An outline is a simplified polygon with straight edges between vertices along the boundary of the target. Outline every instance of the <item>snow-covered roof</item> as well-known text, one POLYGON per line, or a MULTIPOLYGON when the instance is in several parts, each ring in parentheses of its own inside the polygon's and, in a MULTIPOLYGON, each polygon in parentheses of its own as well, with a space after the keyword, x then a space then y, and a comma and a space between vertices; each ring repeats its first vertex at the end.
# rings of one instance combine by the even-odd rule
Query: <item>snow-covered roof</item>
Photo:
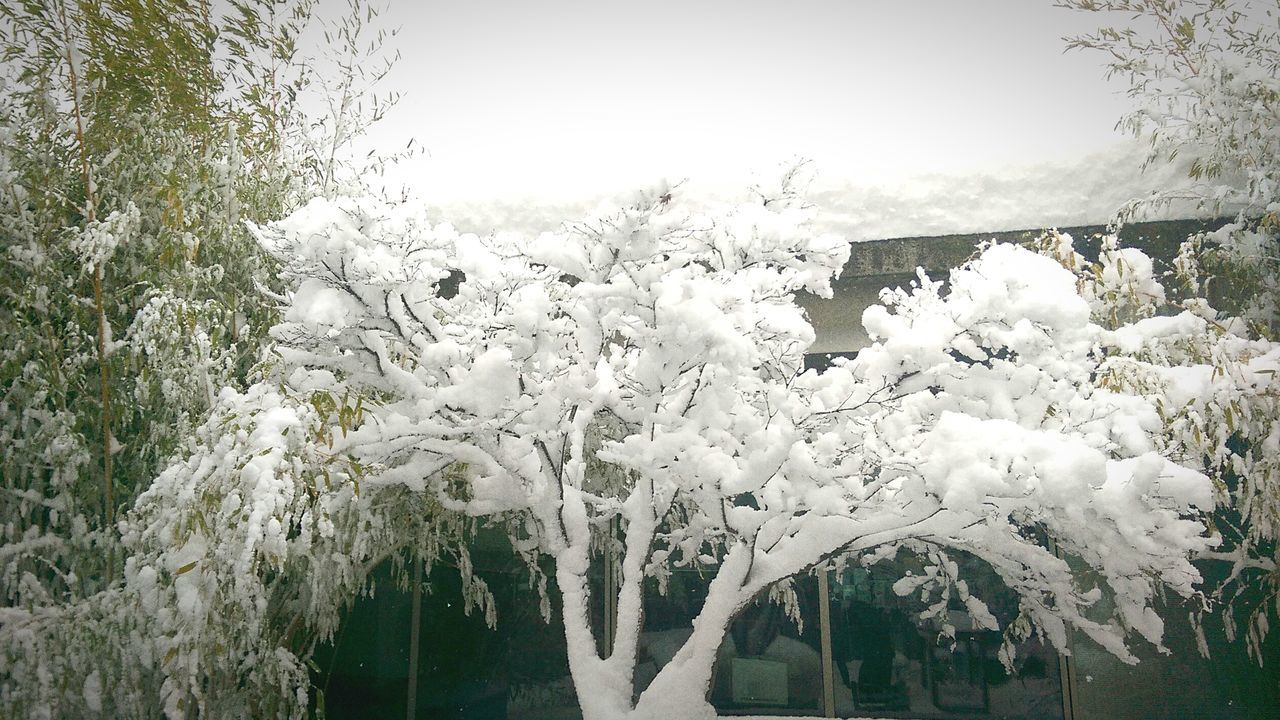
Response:
MULTIPOLYGON (((1129 200, 1147 197, 1155 190, 1193 189, 1184 164, 1166 164, 1141 170, 1145 149, 1133 141, 1068 163, 1040 163, 966 175, 936 174, 894 179, 845 179, 820 167, 808 195, 819 211, 816 223, 821 230, 837 232, 854 241, 1107 224, 1129 200)), ((607 193, 575 203, 559 203, 530 198, 482 204, 450 204, 434 208, 432 216, 452 222, 459 230, 484 233, 503 229, 532 235, 557 228, 563 221, 579 219, 613 200, 607 193)), ((1134 219, 1151 220, 1207 218, 1224 212, 1186 200, 1168 204, 1134 219)), ((730 198, 742 190, 709 187, 692 178, 678 190, 692 204, 730 198)))
MULTIPOLYGON (((1142 148, 1128 144, 1115 152, 1090 155, 1070 163, 1042 163, 970 175, 929 175, 881 184, 851 182, 815 189, 810 196, 821 210, 817 224, 855 241, 1108 224, 1128 201, 1148 197, 1157 190, 1192 189, 1184 164, 1169 164, 1142 170, 1142 148)), ((1150 211, 1134 219, 1153 220, 1205 218, 1222 214, 1211 208, 1200 208, 1195 201, 1183 200, 1150 211)))

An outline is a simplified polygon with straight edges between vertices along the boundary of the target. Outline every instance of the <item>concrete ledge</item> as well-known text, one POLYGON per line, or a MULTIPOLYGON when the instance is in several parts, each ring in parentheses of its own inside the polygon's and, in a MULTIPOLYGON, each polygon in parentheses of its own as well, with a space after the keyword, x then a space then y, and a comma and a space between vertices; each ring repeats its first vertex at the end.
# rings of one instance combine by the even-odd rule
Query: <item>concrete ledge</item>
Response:
MULTIPOLYGON (((979 243, 994 239, 1001 242, 1023 243, 1036 239, 1044 229, 1017 230, 898 238, 855 243, 841 278, 880 275, 913 274, 917 266, 931 272, 944 271, 956 267, 970 257, 979 243)), ((1141 249, 1152 257, 1167 261, 1174 256, 1180 243, 1193 233, 1216 229, 1230 221, 1226 217, 1210 220, 1185 220, 1133 223, 1125 226, 1119 234, 1124 245, 1141 249)), ((1076 239, 1078 251, 1094 259, 1101 245, 1095 236, 1108 232, 1106 225, 1091 225, 1058 229, 1071 235, 1076 239)))

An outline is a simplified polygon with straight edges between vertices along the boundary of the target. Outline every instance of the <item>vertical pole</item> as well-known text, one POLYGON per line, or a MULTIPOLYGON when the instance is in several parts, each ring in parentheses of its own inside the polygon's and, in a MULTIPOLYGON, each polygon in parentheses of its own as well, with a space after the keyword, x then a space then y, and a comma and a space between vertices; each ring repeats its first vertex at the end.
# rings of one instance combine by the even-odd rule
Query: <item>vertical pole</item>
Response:
POLYGON ((1063 704, 1063 717, 1067 720, 1075 719, 1074 705, 1075 683, 1074 656, 1059 654, 1059 669, 1063 704))
POLYGON ((818 571, 819 611, 820 635, 822 668, 823 706, 824 717, 835 718, 833 653, 832 650, 828 570, 824 568, 818 571))
POLYGON ((423 567, 421 557, 415 550, 412 591, 409 659, 406 720, 416 720, 416 702, 418 678, 420 624, 421 620, 421 603, 423 567))
POLYGON ((610 520, 610 542, 606 544, 604 554, 603 600, 604 628, 604 647, 602 653, 603 658, 612 656, 616 631, 618 591, 615 574, 615 564, 616 560, 614 548, 612 541, 619 534, 618 527, 618 517, 610 520))
POLYGON ((607 549, 604 554, 603 596, 601 600, 603 604, 603 643, 602 656, 607 657, 611 656, 613 651, 615 632, 615 618, 617 599, 617 591, 614 580, 612 549, 607 549))
MULTIPOLYGON (((1075 716, 1076 675, 1075 660, 1075 653, 1064 654, 1057 651, 1059 663, 1059 672, 1062 702, 1063 718, 1067 720, 1074 720, 1075 716)), ((1064 560, 1068 560, 1052 538, 1046 537, 1045 543, 1055 556, 1064 560)), ((1074 632, 1067 635, 1068 648, 1073 649, 1074 632)))

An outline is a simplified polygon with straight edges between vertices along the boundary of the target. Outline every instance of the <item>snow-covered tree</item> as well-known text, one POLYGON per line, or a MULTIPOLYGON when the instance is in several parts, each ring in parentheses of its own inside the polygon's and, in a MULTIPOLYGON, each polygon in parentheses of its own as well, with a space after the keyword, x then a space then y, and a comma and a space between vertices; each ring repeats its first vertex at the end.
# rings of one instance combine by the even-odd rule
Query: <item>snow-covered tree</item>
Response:
POLYGON ((1128 79, 1135 106, 1120 125, 1151 142, 1148 165, 1190 158, 1191 189, 1138 198, 1120 213, 1119 221, 1127 221, 1154 205, 1178 198, 1198 200, 1205 209, 1236 212, 1236 220, 1217 230, 1188 237, 1174 263, 1176 278, 1167 295, 1141 289, 1154 286, 1149 262, 1133 263, 1135 251, 1106 247, 1099 265, 1085 264, 1070 251, 1063 258, 1095 292, 1099 321, 1126 313, 1173 316, 1145 321, 1148 328, 1161 327, 1157 335, 1123 344, 1125 386, 1159 401, 1167 426, 1163 445, 1168 455, 1213 477, 1220 511, 1212 523, 1224 542, 1204 556, 1229 563, 1228 580, 1211 592, 1227 604, 1221 609, 1229 635, 1236 635, 1236 609, 1247 611, 1247 647, 1260 660, 1260 645, 1280 608, 1280 555, 1280 389, 1275 342, 1280 333, 1280 106, 1280 4, 1273 0, 1239 3, 1210 0, 1069 0, 1064 6, 1105 13, 1122 23, 1070 41, 1071 46, 1107 52, 1110 72, 1128 79))
POLYGON ((1254 323, 1253 331, 1275 338, 1280 330, 1280 253, 1276 251, 1280 190, 1280 39, 1280 3, 1273 0, 1244 3, 1203 0, 1063 0, 1062 6, 1102 13, 1121 22, 1090 35, 1068 38, 1068 47, 1098 50, 1109 55, 1108 74, 1127 79, 1134 108, 1122 118, 1118 126, 1151 143, 1145 166, 1184 160, 1195 183, 1183 188, 1154 192, 1150 197, 1136 198, 1119 212, 1118 221, 1128 222, 1154 206, 1174 201, 1194 201, 1209 211, 1239 213, 1236 222, 1215 232, 1192 237, 1185 246, 1178 266, 1192 293, 1205 294, 1221 308, 1254 323))
POLYGON ((238 0, 222 7, 197 0, 29 0, 0 4, 0 460, 0 717, 82 716, 104 698, 104 713, 140 717, 158 706, 154 656, 137 651, 130 639, 152 635, 134 600, 119 591, 124 555, 116 522, 176 452, 185 456, 225 385, 243 387, 273 318, 256 285, 274 283, 269 261, 249 235, 242 220, 278 218, 316 193, 335 192, 354 175, 344 148, 381 109, 363 105, 380 43, 368 43, 374 16, 360 2, 331 31, 336 57, 309 58, 297 39, 315 15, 310 0, 238 0), (308 92, 323 95, 313 71, 337 83, 343 101, 321 116, 308 115, 301 103, 308 92), (103 666, 92 682, 102 693, 82 693, 88 664, 103 666))
MULTIPOLYGON (((802 289, 824 294, 848 255, 844 241, 808 230, 808 213, 785 188, 755 201, 703 216, 684 212, 670 192, 654 192, 615 212, 536 239, 462 236, 396 208, 361 202, 315 200, 286 220, 258 230, 291 286, 273 334, 278 358, 265 382, 297 397, 323 397, 343 428, 314 450, 344 469, 325 478, 365 497, 391 492, 428 496, 448 516, 475 517, 503 526, 532 569, 543 556, 554 566, 573 676, 585 717, 684 717, 712 712, 705 700, 716 652, 734 615, 773 585, 835 558, 869 564, 909 551, 931 559, 929 573, 901 578, 896 590, 930 599, 937 616, 958 601, 983 628, 997 626, 981 597, 973 594, 947 553, 968 552, 994 570, 1022 598, 1011 638, 1037 634, 1065 650, 1068 629, 1078 629, 1126 660, 1131 630, 1158 646, 1163 626, 1150 607, 1160 585, 1190 596, 1199 577, 1187 557, 1210 546, 1194 514, 1213 505, 1210 482, 1159 454, 1160 409, 1146 398, 1106 386, 1108 349, 1146 331, 1142 326, 1107 330, 1093 323, 1075 276, 1052 259, 1013 246, 993 245, 942 284, 922 277, 915 288, 890 292, 863 317, 875 344, 823 373, 801 371, 813 333, 792 295, 802 289), (693 564, 715 574, 688 641, 637 698, 633 678, 644 606, 643 579, 693 564), (591 564, 614 557, 618 582, 616 636, 601 655, 589 621, 591 564), (1104 595, 1114 610, 1105 618, 1087 611, 1104 595), (1094 570, 1089 577, 1072 570, 1068 557, 1094 570)), ((279 556, 314 518, 272 498, 259 502, 240 491, 225 519, 195 546, 164 529, 187 521, 142 502, 130 522, 139 528, 135 567, 190 567, 184 582, 216 594, 234 575, 223 544, 241 565, 279 556)), ((223 475, 170 470, 152 490, 198 497, 223 475)), ((231 475, 247 483, 247 467, 281 457, 271 451, 231 475)), ((212 467, 202 454, 183 467, 212 467)))

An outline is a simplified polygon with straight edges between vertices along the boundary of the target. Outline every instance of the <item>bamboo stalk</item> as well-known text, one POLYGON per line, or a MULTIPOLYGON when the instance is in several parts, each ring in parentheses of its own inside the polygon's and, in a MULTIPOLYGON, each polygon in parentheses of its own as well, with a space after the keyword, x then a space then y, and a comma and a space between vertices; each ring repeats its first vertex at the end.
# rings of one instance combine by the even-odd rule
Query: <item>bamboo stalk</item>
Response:
MULTIPOLYGON (((98 356, 101 410, 100 426, 103 455, 104 520, 109 533, 114 524, 114 490, 112 472, 112 446, 110 400, 110 376, 106 335, 107 325, 103 287, 103 260, 94 266, 94 304, 97 323, 97 352, 98 356)), ((79 79, 72 53, 73 41, 65 3, 59 4, 59 16, 62 26, 75 127, 75 133, 85 191, 84 213, 86 226, 96 222, 96 200, 91 168, 89 164, 79 86, 79 79)), ((114 577, 114 543, 108 545, 106 579, 109 584, 114 577)))
MULTIPOLYGON (((108 528, 114 526, 114 492, 112 472, 110 392, 109 384, 110 380, 106 342, 106 321, 103 292, 103 271, 100 264, 95 270, 94 280, 95 306, 98 322, 98 330, 97 345, 100 371, 99 375, 101 404, 101 430, 103 446, 103 460, 105 511, 105 521, 108 528)), ((108 568, 109 580, 114 568, 108 568)))

